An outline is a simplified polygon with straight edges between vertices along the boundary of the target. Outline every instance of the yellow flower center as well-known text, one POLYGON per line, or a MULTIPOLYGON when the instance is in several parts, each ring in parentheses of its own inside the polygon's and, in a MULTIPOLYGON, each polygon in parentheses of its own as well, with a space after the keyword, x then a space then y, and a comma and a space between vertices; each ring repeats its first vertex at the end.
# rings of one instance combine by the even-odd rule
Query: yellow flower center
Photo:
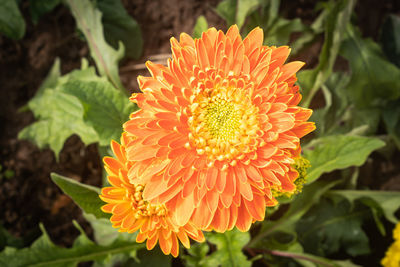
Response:
POLYGON ((167 211, 165 205, 152 204, 147 201, 144 200, 142 196, 143 190, 144 190, 144 186, 140 184, 136 185, 132 185, 133 189, 130 193, 127 190, 127 195, 130 199, 132 204, 132 208, 135 214, 135 219, 139 219, 143 217, 148 217, 154 215, 158 216, 162 216, 166 215, 167 211))
POLYGON ((200 155, 206 154, 209 160, 209 166, 212 166, 215 160, 226 161, 232 165, 236 165, 236 159, 242 159, 244 154, 255 150, 261 141, 262 132, 259 126, 258 114, 259 108, 252 103, 251 97, 253 84, 245 82, 243 78, 230 77, 223 79, 217 76, 213 81, 207 80, 198 83, 194 93, 190 99, 191 103, 189 107, 189 119, 188 121, 190 130, 189 137, 190 143, 185 144, 187 148, 194 147, 200 155))
POLYGON ((206 109, 205 122, 209 132, 212 136, 220 141, 225 141, 234 140, 238 132, 239 128, 240 112, 236 110, 234 104, 230 103, 225 99, 214 96, 210 99, 211 101, 206 105, 206 109))

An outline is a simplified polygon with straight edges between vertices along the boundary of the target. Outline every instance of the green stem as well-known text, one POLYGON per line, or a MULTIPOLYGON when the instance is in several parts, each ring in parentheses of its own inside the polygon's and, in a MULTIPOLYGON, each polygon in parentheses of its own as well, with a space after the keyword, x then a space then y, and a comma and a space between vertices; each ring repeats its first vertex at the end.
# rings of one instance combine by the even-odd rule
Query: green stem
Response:
POLYGON ((107 174, 104 168, 103 158, 106 156, 110 156, 108 152, 108 147, 104 146, 102 146, 98 145, 98 150, 100 158, 100 159, 102 166, 102 185, 104 186, 108 186, 109 184, 107 178, 107 174))
MULTIPOLYGON (((309 107, 314 96, 318 91, 321 85, 320 83, 314 83, 314 85, 310 90, 309 94, 305 97, 304 101, 302 101, 302 106, 305 108, 309 108, 309 107)), ((320 74, 319 72, 318 75, 320 74)))

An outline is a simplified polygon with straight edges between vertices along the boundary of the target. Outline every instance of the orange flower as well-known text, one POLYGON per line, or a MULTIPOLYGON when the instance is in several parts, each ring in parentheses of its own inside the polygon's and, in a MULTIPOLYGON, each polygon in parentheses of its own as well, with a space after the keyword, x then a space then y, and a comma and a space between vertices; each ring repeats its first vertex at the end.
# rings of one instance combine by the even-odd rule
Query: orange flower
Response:
POLYGON ((135 181, 135 179, 129 180, 127 176, 128 169, 135 163, 127 161, 126 156, 125 145, 131 140, 124 133, 121 138, 122 146, 113 140, 111 146, 116 158, 106 157, 104 159, 105 167, 109 175, 108 180, 112 186, 103 188, 100 197, 104 201, 108 203, 102 207, 103 212, 112 213, 111 221, 114 228, 119 228, 119 232, 126 232, 131 233, 140 230, 135 241, 142 242, 147 239, 146 245, 149 250, 153 249, 158 240, 162 251, 166 254, 171 254, 176 258, 179 252, 178 238, 186 248, 190 248, 190 242, 188 236, 195 240, 201 242, 205 240, 203 234, 190 223, 180 226, 173 224, 170 217, 171 213, 164 204, 151 204, 142 198, 142 193, 146 186, 135 181))
POLYGON ((178 225, 185 225, 190 219, 199 229, 223 232, 236 226, 240 231, 247 231, 254 221, 264 219, 265 207, 278 204, 270 189, 286 192, 295 192, 294 182, 299 175, 291 165, 300 152, 300 138, 315 129, 314 123, 306 122, 311 115, 311 110, 297 106, 301 99, 298 86, 294 85, 296 78, 295 73, 305 64, 300 61, 284 64, 291 50, 287 47, 263 47, 263 31, 259 28, 254 29, 243 41, 236 26, 232 26, 226 34, 213 28, 204 33, 200 39, 193 39, 185 33, 181 34, 179 41, 171 37, 172 55, 167 66, 146 62, 152 77, 139 77, 138 82, 143 93, 134 95, 130 98, 142 109, 133 113, 124 126, 125 131, 136 139, 127 144, 127 158, 135 163, 128 172, 128 178, 141 180, 146 186, 142 197, 151 203, 162 203, 174 211, 173 222, 178 225))

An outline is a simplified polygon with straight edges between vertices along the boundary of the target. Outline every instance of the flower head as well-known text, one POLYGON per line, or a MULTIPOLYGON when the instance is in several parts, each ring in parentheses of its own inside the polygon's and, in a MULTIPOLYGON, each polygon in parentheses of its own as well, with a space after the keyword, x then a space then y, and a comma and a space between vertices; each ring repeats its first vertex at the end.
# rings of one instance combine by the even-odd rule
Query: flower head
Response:
POLYGON ((116 158, 106 157, 104 159, 105 167, 108 173, 108 180, 112 186, 103 188, 100 197, 104 202, 109 203, 102 207, 103 212, 112 213, 111 220, 113 227, 118 228, 120 232, 125 232, 132 233, 139 230, 136 241, 141 243, 147 239, 146 245, 149 250, 153 249, 159 240, 162 251, 166 254, 171 254, 175 257, 179 254, 179 249, 178 238, 185 247, 190 247, 189 237, 197 241, 202 242, 204 238, 203 234, 190 223, 180 226, 173 224, 170 217, 171 213, 164 204, 152 204, 142 198, 143 190, 146 188, 146 184, 136 183, 135 179, 129 180, 127 174, 128 170, 134 163, 127 160, 126 156, 125 145, 130 141, 127 135, 123 134, 121 138, 121 145, 113 141, 111 146, 116 158))
POLYGON ((382 260, 381 263, 384 267, 396 267, 400 266, 400 221, 396 226, 393 232, 393 237, 394 241, 391 246, 390 246, 386 252, 385 256, 382 260))
POLYGON ((298 194, 302 191, 303 187, 306 182, 307 174, 307 169, 311 166, 310 162, 306 159, 300 156, 301 157, 294 158, 294 164, 292 164, 292 167, 298 172, 298 176, 294 182, 295 188, 295 190, 290 192, 285 191, 284 192, 280 186, 275 186, 275 188, 272 188, 272 193, 274 197, 278 197, 283 196, 290 198, 294 195, 298 194))
POLYGON ((173 222, 177 225, 185 225, 189 220, 200 229, 224 232, 235 227, 246 232, 254 221, 264 219, 265 207, 278 204, 270 190, 278 188, 283 192, 293 192, 297 189, 294 183, 299 174, 292 165, 300 152, 300 138, 315 129, 314 124, 307 121, 313 111, 297 106, 301 99, 298 86, 294 85, 296 78, 295 73, 305 64, 301 62, 285 63, 290 51, 288 47, 263 47, 263 31, 259 28, 254 29, 243 41, 236 26, 232 26, 225 34, 212 27, 199 38, 194 40, 184 32, 178 40, 171 38, 172 56, 167 66, 146 62, 152 77, 139 77, 138 82, 143 93, 132 95, 131 100, 137 103, 141 110, 133 113, 124 128, 128 135, 134 138, 126 147, 128 161, 134 162, 127 175, 131 179, 136 179, 147 185, 142 196, 150 203, 162 203, 174 211, 173 222))

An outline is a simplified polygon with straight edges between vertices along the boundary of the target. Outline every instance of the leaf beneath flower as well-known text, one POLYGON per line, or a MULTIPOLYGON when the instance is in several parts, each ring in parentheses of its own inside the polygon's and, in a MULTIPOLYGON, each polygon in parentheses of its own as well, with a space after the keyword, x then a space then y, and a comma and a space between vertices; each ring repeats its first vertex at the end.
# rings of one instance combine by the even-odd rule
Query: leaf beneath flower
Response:
POLYGON ((323 198, 319 203, 312 208, 300 219, 296 225, 296 230, 300 241, 306 252, 321 256, 330 256, 342 250, 346 251, 348 255, 355 256, 362 255, 370 253, 368 237, 361 227, 364 218, 370 215, 369 209, 365 207, 360 207, 354 210, 349 202, 343 199, 336 201, 327 198, 323 198))
POLYGON ((328 193, 342 196, 349 200, 351 203, 358 199, 367 198, 372 199, 380 208, 381 206, 382 211, 386 218, 388 220, 395 224, 398 223, 398 219, 395 215, 395 213, 400 207, 400 192, 381 191, 365 190, 333 190, 328 193))
POLYGON ((335 135, 337 136, 332 136, 315 139, 304 151, 304 156, 310 161, 311 166, 308 170, 307 183, 311 183, 320 177, 324 173, 339 169, 344 169, 351 166, 361 166, 366 160, 370 153, 379 148, 383 147, 386 144, 378 138, 344 135, 335 135))
POLYGON ((86 236, 81 228, 75 222, 75 226, 81 231, 81 235, 76 239, 72 248, 65 248, 56 246, 50 239, 42 225, 41 224, 42 236, 33 243, 31 247, 18 250, 13 248, 8 247, 0 253, 0 266, 52 266, 56 267, 77 266, 78 263, 92 261, 101 261, 105 260, 112 255, 122 253, 130 253, 143 247, 145 245, 133 242, 118 240, 107 246, 101 246, 94 243, 86 236))
POLYGON ((83 210, 88 214, 92 214, 98 218, 109 218, 109 215, 101 211, 100 207, 101 208, 105 203, 99 199, 100 189, 96 187, 80 183, 78 181, 59 175, 53 172, 51 175, 53 182, 57 184, 62 190, 66 194, 71 197, 74 202, 83 210))
POLYGON ((232 267, 237 266, 250 267, 251 263, 243 253, 242 248, 247 244, 250 239, 250 236, 248 232, 241 232, 236 229, 222 233, 205 233, 206 239, 217 246, 217 250, 207 257, 208 247, 206 244, 196 244, 189 250, 189 254, 184 257, 189 266, 213 266, 232 267))

